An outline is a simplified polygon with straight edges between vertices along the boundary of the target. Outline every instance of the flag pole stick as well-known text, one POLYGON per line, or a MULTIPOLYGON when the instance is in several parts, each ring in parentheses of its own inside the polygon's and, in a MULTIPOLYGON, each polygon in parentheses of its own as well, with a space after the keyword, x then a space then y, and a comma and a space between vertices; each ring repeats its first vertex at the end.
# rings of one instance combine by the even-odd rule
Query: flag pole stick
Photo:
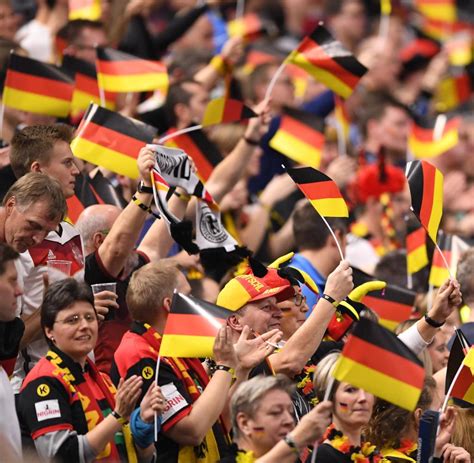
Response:
POLYGON ((278 79, 284 70, 288 62, 284 61, 283 61, 273 76, 266 90, 264 101, 269 101, 271 94, 276 83, 278 79))
POLYGON ((99 94, 101 106, 105 108, 106 106, 105 92, 103 88, 100 85, 99 87, 99 94))
POLYGON ((409 290, 413 289, 413 278, 411 273, 407 271, 407 286, 409 290))
MULTIPOLYGON (((154 441, 157 442, 158 438, 158 414, 155 410, 154 415, 154 441)), ((159 371, 161 359, 161 355, 158 354, 156 366, 155 375, 155 381, 156 385, 158 385, 158 381, 159 371)))
POLYGON ((325 224, 329 230, 336 243, 341 259, 342 260, 344 260, 344 255, 342 251, 342 249, 338 240, 333 230, 330 226, 326 219, 323 215, 320 215, 320 216, 325 224))
POLYGON ((384 45, 388 37, 390 24, 390 15, 384 14, 382 14, 380 19, 379 28, 379 37, 381 37, 384 41, 384 45))
POLYGON ((337 143, 339 155, 344 156, 347 154, 346 142, 344 134, 344 130, 341 124, 337 121, 336 120, 336 125, 337 143))
POLYGON ((457 371, 446 394, 446 396, 440 411, 441 415, 444 412, 446 408, 451 394, 455 384, 464 366, 464 359, 457 371))
POLYGON ((190 132, 202 129, 203 126, 200 124, 198 125, 197 125, 185 128, 169 134, 162 137, 158 140, 158 143, 161 144, 168 140, 180 135, 190 132))
POLYGON ((4 119, 5 107, 3 103, 4 102, 0 103, 0 139, 3 139, 3 131, 4 119))
POLYGON ((429 287, 427 295, 427 311, 428 311, 432 308, 433 300, 433 294, 434 288, 432 284, 429 284, 429 287))
POLYGON ((244 16, 245 8, 245 0, 237 0, 236 10, 235 19, 239 19, 243 17, 244 16))

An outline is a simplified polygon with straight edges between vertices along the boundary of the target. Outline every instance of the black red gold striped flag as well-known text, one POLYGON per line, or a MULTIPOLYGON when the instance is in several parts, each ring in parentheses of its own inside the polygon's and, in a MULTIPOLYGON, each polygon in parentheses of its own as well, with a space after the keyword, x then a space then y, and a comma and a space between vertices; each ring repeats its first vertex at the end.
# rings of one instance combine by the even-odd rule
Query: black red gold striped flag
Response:
POLYGON ((422 363, 411 350, 390 331, 366 318, 362 317, 349 337, 335 366, 333 376, 339 381, 347 382, 397 406, 411 411, 415 410, 418 401, 424 384, 425 372, 422 363))
MULTIPOLYGON (((415 302, 416 294, 414 291, 391 284, 388 284, 383 290, 373 291, 363 297, 361 302, 374 311, 379 317, 379 321, 381 325, 392 331, 395 329, 398 324, 411 318, 415 302)), ((353 279, 355 287, 359 286, 370 281, 374 281, 376 279, 356 268, 353 268, 353 279)))
POLYGON ((204 358, 213 356, 213 347, 216 335, 221 326, 225 324, 227 319, 234 312, 194 297, 185 295, 180 293, 174 293, 164 332, 160 349, 160 355, 166 357, 204 358))
MULTIPOLYGON (((205 133, 201 130, 196 130, 170 139, 165 142, 166 146, 182 149, 187 155, 191 157, 195 164, 200 177, 205 183, 211 174, 214 168, 223 158, 216 145, 209 140, 205 133)), ((176 129, 172 129, 167 133, 173 133, 176 129)))
POLYGON ((337 126, 339 127, 339 131, 343 136, 346 143, 349 141, 350 119, 348 111, 346 107, 345 102, 338 94, 334 94, 334 101, 335 105, 334 110, 334 115, 336 122, 337 126))
POLYGON ((166 66, 160 62, 145 60, 129 54, 109 48, 97 47, 97 59, 96 63, 99 87, 105 91, 116 92, 131 92, 154 91, 159 90, 162 94, 166 94, 168 86, 168 76, 166 66))
POLYGON ((410 222, 407 226, 406 244, 407 262, 407 271, 409 274, 413 274, 419 271, 428 265, 429 261, 428 257, 426 241, 426 230, 421 226, 410 227, 410 222))
POLYGON ((459 139, 458 132, 460 121, 459 117, 448 120, 445 115, 440 115, 435 118, 418 119, 413 121, 410 135, 408 141, 408 148, 415 158, 422 159, 436 157, 444 153, 458 144, 459 139))
POLYGON ((434 20, 438 20, 448 22, 446 23, 451 23, 455 22, 457 18, 455 0, 415 0, 414 4, 416 9, 425 17, 434 20))
POLYGON ((456 334, 451 348, 446 371, 445 392, 446 395, 451 388, 450 397, 457 398, 470 403, 474 403, 474 354, 473 349, 461 330, 455 329, 456 334), (456 375, 461 367, 461 369, 457 377, 456 375))
POLYGON ((317 80, 325 85, 339 95, 345 98, 349 97, 361 78, 366 73, 367 68, 360 63, 339 41, 335 40, 327 30, 320 24, 309 36, 305 37, 296 50, 291 53, 285 61, 292 63, 302 68, 317 80))
POLYGON ((429 278, 429 284, 435 287, 440 287, 444 282, 450 278, 450 274, 449 270, 446 266, 440 252, 442 252, 448 264, 449 268, 451 268, 453 235, 444 233, 440 230, 438 237, 438 243, 439 249, 436 247, 434 251, 432 261, 429 278))
POLYGON ((310 167, 305 167, 301 168, 287 168, 288 173, 319 214, 324 217, 348 217, 348 208, 346 203, 335 182, 323 173, 310 167))
POLYGON ((249 13, 242 17, 236 19, 229 22, 227 27, 228 33, 230 37, 241 37, 245 42, 249 42, 257 39, 263 35, 268 29, 268 24, 260 18, 257 14, 253 13, 249 13))
POLYGON ((258 115, 241 101, 233 98, 220 97, 210 101, 206 107, 201 125, 204 127, 217 124, 236 122, 252 118, 258 115))
POLYGON ((84 19, 88 20, 97 21, 101 19, 102 10, 101 7, 101 0, 69 0, 69 21, 80 19, 84 19))
POLYGON ((12 53, 9 60, 3 94, 2 103, 6 106, 24 111, 59 117, 67 117, 70 111, 74 85, 72 79, 59 68, 53 65, 12 53))
POLYGON ((155 128, 134 119, 126 117, 95 104, 91 104, 84 116, 78 128, 76 136, 70 145, 75 156, 79 158, 110 170, 118 174, 133 178, 138 178, 139 174, 136 161, 140 149, 153 141, 156 132, 155 128))
MULTIPOLYGON (((89 106, 91 102, 101 104, 95 66, 89 62, 79 59, 69 55, 65 55, 62 64, 62 68, 67 72, 71 74, 74 80, 74 88, 71 105, 71 116, 76 117, 84 112, 89 106)), ((105 91, 106 108, 113 110, 115 109, 115 104, 116 94, 105 91)))
POLYGON ((269 142, 270 147, 281 153, 300 164, 316 168, 320 165, 324 141, 324 120, 305 111, 291 108, 285 108, 281 116, 278 129, 269 142))
POLYGON ((437 234, 443 210, 443 174, 435 167, 426 161, 412 161, 407 164, 406 175, 408 181, 411 197, 411 208, 414 213, 423 226, 434 243, 436 244, 437 234))
POLYGON ((474 78, 466 72, 464 72, 457 76, 451 76, 447 77, 440 82, 435 92, 435 106, 437 111, 442 112, 448 111, 454 109, 458 106, 469 101, 474 87, 474 78))

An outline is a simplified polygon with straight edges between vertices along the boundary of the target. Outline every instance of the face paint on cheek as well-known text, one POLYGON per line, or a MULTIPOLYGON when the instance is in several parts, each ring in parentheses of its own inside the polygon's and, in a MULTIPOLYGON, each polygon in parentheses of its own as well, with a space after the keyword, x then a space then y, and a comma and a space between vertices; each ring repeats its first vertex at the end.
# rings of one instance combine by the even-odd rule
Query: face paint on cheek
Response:
POLYGON ((348 413, 349 411, 349 409, 348 404, 340 402, 339 405, 339 406, 341 413, 348 413))
POLYGON ((264 427, 253 427, 253 435, 258 438, 263 436, 265 432, 265 431, 264 427))

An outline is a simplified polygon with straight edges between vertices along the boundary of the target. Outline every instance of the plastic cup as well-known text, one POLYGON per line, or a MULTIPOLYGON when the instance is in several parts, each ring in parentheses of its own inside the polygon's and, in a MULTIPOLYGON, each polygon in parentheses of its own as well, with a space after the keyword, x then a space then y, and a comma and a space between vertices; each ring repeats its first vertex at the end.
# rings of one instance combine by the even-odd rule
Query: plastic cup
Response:
POLYGON ((71 268, 72 262, 65 260, 47 260, 48 275, 50 282, 58 281, 66 278, 70 277, 71 273, 71 268))
POLYGON ((103 283, 95 284, 91 285, 92 290, 94 295, 95 294, 99 293, 103 291, 108 291, 112 292, 116 294, 116 288, 117 282, 112 282, 114 283, 103 283))

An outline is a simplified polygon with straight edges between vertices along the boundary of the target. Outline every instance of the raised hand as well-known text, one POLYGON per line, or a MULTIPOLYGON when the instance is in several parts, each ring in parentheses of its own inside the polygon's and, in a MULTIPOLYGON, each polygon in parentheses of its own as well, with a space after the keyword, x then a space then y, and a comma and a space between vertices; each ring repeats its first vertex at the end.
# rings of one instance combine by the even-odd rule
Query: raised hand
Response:
POLYGON ((143 181, 146 186, 151 186, 150 172, 153 167, 155 163, 155 159, 153 151, 149 147, 144 147, 140 149, 137 159, 137 166, 143 181))
POLYGON ((439 289, 437 294, 433 302, 433 305, 428 314, 431 318, 438 322, 444 322, 452 312, 460 306, 462 302, 462 296, 459 283, 455 280, 447 280, 439 289))
POLYGON ((140 404, 140 417, 144 422, 151 423, 153 422, 155 412, 161 415, 166 407, 166 400, 164 396, 161 391, 161 389, 154 381, 148 389, 140 404))
POLYGON ((330 296, 334 298, 338 302, 339 302, 346 298, 352 290, 353 286, 352 269, 347 261, 343 260, 339 264, 336 268, 328 277, 327 282, 325 288, 325 293, 330 296))
POLYGON ((234 347, 232 340, 232 329, 228 326, 222 326, 219 330, 215 340, 213 350, 215 363, 227 366, 235 370, 237 366, 238 362, 234 347))
POLYGON ((322 437, 325 431, 332 421, 332 415, 333 403, 330 401, 323 401, 307 414, 303 416, 298 424, 291 433, 291 434, 299 448, 303 448, 314 443, 314 442, 322 437))
POLYGON ((143 382, 143 379, 138 376, 134 375, 126 380, 120 379, 115 398, 115 407, 114 409, 123 419, 128 420, 132 412, 136 407, 136 403, 140 395, 143 382))
POLYGON ((103 291, 94 294, 94 306, 97 313, 98 319, 100 321, 104 320, 110 309, 115 310, 119 308, 117 301, 117 294, 111 291, 103 291))

